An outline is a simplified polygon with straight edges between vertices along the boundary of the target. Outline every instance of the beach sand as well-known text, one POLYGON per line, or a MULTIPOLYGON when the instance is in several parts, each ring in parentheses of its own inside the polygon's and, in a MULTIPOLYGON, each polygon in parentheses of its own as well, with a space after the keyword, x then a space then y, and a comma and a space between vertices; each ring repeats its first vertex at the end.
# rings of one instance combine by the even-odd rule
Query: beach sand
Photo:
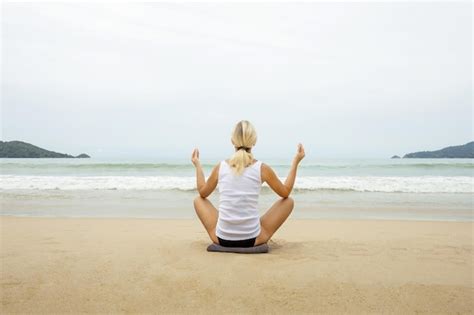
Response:
POLYGON ((205 252, 210 240, 198 220, 117 219, 83 218, 28 218, 2 216, 1 223, 1 313, 53 313, 80 312, 103 313, 302 313, 465 313, 473 313, 473 224, 468 222, 364 221, 296 220, 290 218, 269 243, 271 250, 268 254, 252 255, 205 252))

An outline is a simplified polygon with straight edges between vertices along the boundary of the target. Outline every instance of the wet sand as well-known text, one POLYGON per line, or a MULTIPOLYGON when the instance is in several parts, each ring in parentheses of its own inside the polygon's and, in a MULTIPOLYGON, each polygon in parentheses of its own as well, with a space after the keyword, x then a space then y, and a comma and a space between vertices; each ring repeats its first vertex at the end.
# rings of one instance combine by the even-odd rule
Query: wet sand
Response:
POLYGON ((290 219, 270 241, 270 253, 255 255, 208 253, 205 248, 210 242, 198 220, 51 218, 29 218, 1 216, 1 313, 66 313, 70 312, 111 313, 315 313, 431 313, 462 314, 473 313, 473 222, 306 220, 290 219))

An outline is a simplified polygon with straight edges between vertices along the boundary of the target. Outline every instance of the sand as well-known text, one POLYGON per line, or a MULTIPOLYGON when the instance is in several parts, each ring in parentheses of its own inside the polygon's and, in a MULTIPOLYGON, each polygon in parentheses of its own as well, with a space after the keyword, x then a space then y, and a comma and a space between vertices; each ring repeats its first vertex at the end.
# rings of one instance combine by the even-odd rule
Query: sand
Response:
POLYGON ((2 216, 1 221, 1 313, 66 313, 70 312, 113 313, 389 313, 464 313, 473 313, 473 224, 468 222, 358 221, 289 220, 274 237, 269 254, 252 255, 209 253, 205 250, 210 241, 198 220, 29 218, 2 216))

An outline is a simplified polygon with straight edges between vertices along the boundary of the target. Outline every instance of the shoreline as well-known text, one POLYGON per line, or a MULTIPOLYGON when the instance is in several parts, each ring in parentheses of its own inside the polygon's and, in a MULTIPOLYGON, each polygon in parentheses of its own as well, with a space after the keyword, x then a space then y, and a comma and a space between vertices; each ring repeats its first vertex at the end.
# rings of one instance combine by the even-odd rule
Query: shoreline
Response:
MULTIPOLYGON (((159 191, 54 191, 2 191, 1 209, 0 215, 30 216, 39 217, 113 217, 136 218, 182 219, 192 219, 196 218, 192 203, 196 194, 191 192, 159 191)), ((472 209, 472 195, 464 194, 416 194, 376 193, 335 193, 325 194, 296 193, 291 195, 295 201, 295 208, 290 217, 297 219, 328 219, 335 220, 339 219, 390 220, 427 220, 465 222, 474 222, 474 213, 472 209)), ((259 209, 261 216, 279 198, 273 194, 262 194, 259 199, 259 209)), ((214 193, 208 199, 217 207, 219 199, 218 193, 214 193)))
MULTIPOLYGON (((3 218, 20 218, 43 219, 53 219, 90 220, 145 220, 168 221, 190 221, 199 220, 197 216, 193 218, 189 217, 178 217, 174 218, 170 217, 138 217, 116 216, 66 216, 44 215, 26 215, 4 214, 0 213, 0 220, 3 218)), ((474 219, 465 220, 447 219, 419 219, 413 218, 407 219, 393 218, 395 219, 385 218, 360 218, 356 219, 352 218, 319 218, 315 217, 309 218, 292 218, 290 214, 290 220, 295 221, 315 221, 322 222, 320 221, 336 222, 340 221, 347 222, 370 222, 374 221, 381 222, 400 222, 398 223, 407 222, 446 223, 461 223, 474 224, 474 219)))
POLYGON ((406 221, 380 220, 335 220, 289 219, 269 242, 270 253, 259 255, 226 254, 205 252, 210 240, 198 219, 78 218, 40 218, 0 216, 2 242, 1 304, 4 313, 27 312, 99 312, 128 313, 133 312, 206 313, 219 311, 229 313, 296 313, 311 312, 352 313, 470 313, 474 311, 472 297, 474 290, 472 267, 473 263, 472 222, 406 221))

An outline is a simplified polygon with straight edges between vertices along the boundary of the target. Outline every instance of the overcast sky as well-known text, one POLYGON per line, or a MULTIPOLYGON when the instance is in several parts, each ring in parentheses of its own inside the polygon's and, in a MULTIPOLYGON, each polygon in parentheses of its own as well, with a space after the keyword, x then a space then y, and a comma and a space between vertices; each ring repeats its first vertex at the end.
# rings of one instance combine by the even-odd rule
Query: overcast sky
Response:
POLYGON ((309 157, 388 157, 392 155, 465 143, 473 139, 472 86, 472 4, 468 1, 461 3, 392 3, 206 4, 192 3, 170 4, 36 4, 2 3, 2 139, 26 141, 51 150, 75 154, 85 152, 95 157, 187 157, 195 146, 199 147, 203 157, 222 157, 231 152, 230 135, 233 125, 243 118, 254 123, 259 136, 255 152, 262 157, 290 157, 299 141, 305 144, 309 157))

